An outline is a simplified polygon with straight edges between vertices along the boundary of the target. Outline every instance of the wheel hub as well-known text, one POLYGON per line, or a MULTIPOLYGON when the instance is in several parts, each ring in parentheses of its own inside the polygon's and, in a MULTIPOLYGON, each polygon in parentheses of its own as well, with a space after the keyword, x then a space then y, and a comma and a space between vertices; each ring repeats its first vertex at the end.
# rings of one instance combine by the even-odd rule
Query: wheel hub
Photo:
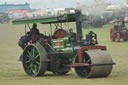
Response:
POLYGON ((34 56, 31 56, 30 59, 30 61, 32 64, 35 63, 35 59, 34 56))

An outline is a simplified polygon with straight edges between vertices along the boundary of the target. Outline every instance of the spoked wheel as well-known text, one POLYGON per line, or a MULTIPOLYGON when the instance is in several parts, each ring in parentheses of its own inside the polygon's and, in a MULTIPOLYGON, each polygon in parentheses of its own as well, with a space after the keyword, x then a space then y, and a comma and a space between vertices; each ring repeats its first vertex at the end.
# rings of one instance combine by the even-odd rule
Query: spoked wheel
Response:
POLYGON ((55 68, 54 69, 52 72, 57 75, 63 75, 69 72, 71 68, 70 66, 66 66, 63 64, 61 63, 65 60, 63 59, 57 59, 57 61, 55 61, 53 65, 54 65, 55 68))
POLYGON ((110 39, 113 43, 114 42, 116 38, 114 32, 115 30, 114 29, 110 29, 110 39))
MULTIPOLYGON (((82 78, 90 78, 94 77, 92 78, 97 77, 104 77, 108 76, 111 72, 112 71, 112 67, 113 63, 112 65, 113 62, 111 57, 106 51, 96 50, 88 50, 90 51, 86 51, 82 54, 84 54, 83 57, 83 63, 94 65, 95 66, 87 66, 75 67, 75 71, 78 76, 82 78)), ((76 58, 75 61, 75 63, 79 63, 78 58, 76 58)))
POLYGON ((22 64, 23 62, 23 67, 26 73, 30 76, 39 76, 43 75, 47 68, 47 62, 45 61, 47 58, 47 54, 44 48, 44 47, 39 44, 38 45, 32 44, 30 45, 28 45, 25 49, 23 53, 23 59, 22 64))
POLYGON ((116 42, 120 42, 120 35, 121 34, 117 33, 116 40, 116 42))
POLYGON ((123 41, 128 41, 128 39, 124 38, 123 41))
MULTIPOLYGON (((75 67, 75 71, 78 76, 82 78, 87 78, 91 69, 91 67, 89 66, 85 67, 75 67)), ((91 60, 89 56, 88 55, 84 53, 85 56, 83 56, 83 63, 90 64, 91 64, 91 60)), ((79 63, 78 57, 76 57, 75 62, 75 63, 79 63)))
POLYGON ((66 68, 62 71, 58 70, 57 71, 53 71, 54 74, 59 75, 64 75, 69 72, 71 68, 66 68))

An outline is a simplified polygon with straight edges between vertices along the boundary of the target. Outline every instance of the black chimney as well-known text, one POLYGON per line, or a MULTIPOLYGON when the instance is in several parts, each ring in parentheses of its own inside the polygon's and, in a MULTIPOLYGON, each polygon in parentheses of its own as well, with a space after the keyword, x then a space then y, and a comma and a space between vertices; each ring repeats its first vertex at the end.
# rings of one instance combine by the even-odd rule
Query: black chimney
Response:
POLYGON ((75 10, 76 16, 76 23, 77 35, 77 40, 80 41, 82 40, 82 26, 80 25, 82 25, 81 12, 80 10, 75 10))

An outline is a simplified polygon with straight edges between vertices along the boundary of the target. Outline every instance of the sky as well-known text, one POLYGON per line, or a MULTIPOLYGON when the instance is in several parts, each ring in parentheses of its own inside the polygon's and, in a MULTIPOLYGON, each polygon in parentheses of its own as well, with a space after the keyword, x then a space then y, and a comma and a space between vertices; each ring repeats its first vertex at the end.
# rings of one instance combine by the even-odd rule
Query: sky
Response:
MULTIPOLYGON (((84 5, 89 5, 95 0, 0 0, 0 4, 4 4, 5 2, 9 4, 19 4, 30 3, 30 7, 33 8, 67 8, 71 7, 75 8, 76 6, 86 4, 84 5)), ((110 2, 117 5, 118 4, 122 4, 127 0, 105 0, 106 2, 110 2)))

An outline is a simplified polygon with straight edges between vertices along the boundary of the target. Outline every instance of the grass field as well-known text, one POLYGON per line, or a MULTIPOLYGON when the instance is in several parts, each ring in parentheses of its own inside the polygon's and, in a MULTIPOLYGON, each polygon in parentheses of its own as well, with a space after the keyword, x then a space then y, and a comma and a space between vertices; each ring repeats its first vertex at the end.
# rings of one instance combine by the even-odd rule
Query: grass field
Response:
MULTIPOLYGON (((20 37, 20 36, 24 34, 24 25, 20 25, 4 24, 0 24, 0 85, 128 85, 128 42, 114 43, 109 41, 109 33, 110 25, 106 25, 102 28, 96 29, 90 28, 92 29, 84 29, 83 34, 85 34, 92 30, 97 33, 98 37, 99 44, 107 46, 108 50, 108 51, 111 55, 113 59, 113 61, 117 63, 118 64, 114 65, 111 75, 105 78, 99 78, 83 79, 79 78, 75 73, 73 69, 66 75, 64 76, 58 76, 54 75, 51 73, 46 73, 46 75, 41 77, 35 77, 37 78, 27 76, 24 71, 21 63, 17 61, 22 51, 21 48, 18 47, 17 42, 20 37)), ((42 25, 44 26, 39 25, 40 31, 44 33, 46 32, 46 33, 48 32, 47 25, 42 25)), ((74 29, 75 25, 74 23, 69 25, 73 27, 74 29)))

